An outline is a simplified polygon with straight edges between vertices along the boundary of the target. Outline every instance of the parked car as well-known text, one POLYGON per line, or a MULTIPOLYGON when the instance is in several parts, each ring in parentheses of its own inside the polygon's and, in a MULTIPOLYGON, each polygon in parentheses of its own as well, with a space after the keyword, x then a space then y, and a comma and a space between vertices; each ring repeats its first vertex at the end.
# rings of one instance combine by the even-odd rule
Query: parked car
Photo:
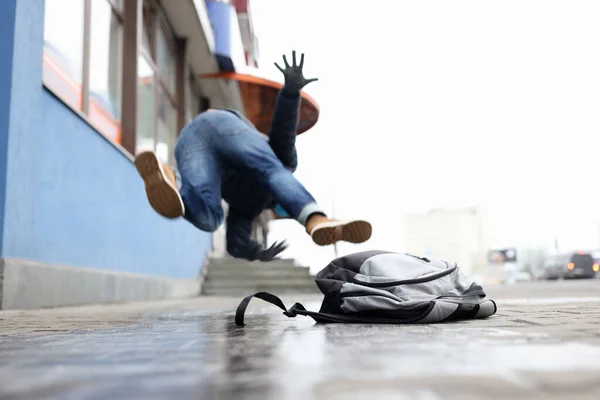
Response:
POLYGON ((597 251, 592 253, 592 256, 594 260, 593 269, 597 276, 599 275, 598 272, 600 272, 600 251, 597 251))
POLYGON ((599 269, 599 265, 590 252, 579 251, 577 252, 572 252, 550 256, 544 261, 544 268, 541 279, 562 279, 585 278, 594 278, 599 269))

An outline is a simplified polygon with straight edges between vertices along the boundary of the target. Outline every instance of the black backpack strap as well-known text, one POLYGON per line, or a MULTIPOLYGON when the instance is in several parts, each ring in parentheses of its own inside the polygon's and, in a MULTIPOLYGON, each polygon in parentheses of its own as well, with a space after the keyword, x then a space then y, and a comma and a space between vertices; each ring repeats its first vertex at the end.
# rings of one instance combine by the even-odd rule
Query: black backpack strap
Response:
POLYGON ((245 326, 244 318, 247 307, 253 298, 258 298, 274 305, 284 311, 283 314, 291 318, 295 317, 298 315, 308 316, 312 318, 317 322, 360 322, 362 321, 341 315, 336 315, 307 311, 305 307, 300 303, 296 303, 290 308, 286 310, 286 307, 279 297, 266 292, 258 292, 258 293, 247 296, 241 302, 237 308, 235 318, 235 323, 239 326, 245 326))
POLYGON ((392 324, 402 324, 418 322, 431 312, 435 303, 431 302, 428 308, 424 311, 423 315, 417 317, 401 319, 397 318, 393 318, 365 316, 336 314, 308 311, 301 303, 295 303, 291 308, 287 309, 279 297, 266 292, 258 292, 258 293, 250 295, 243 299, 237 308, 235 318, 236 325, 245 327, 244 316, 248 305, 253 298, 258 298, 274 305, 284 311, 283 314, 291 318, 301 315, 310 317, 318 323, 369 323, 392 324))
POLYGON ((247 307, 251 300, 255 297, 265 301, 274 305, 278 307, 284 311, 283 314, 291 318, 292 318, 299 314, 303 314, 306 310, 302 304, 297 303, 288 310, 283 303, 280 298, 272 294, 265 292, 259 292, 255 294, 250 295, 243 299, 237 308, 235 317, 235 321, 236 325, 241 326, 245 326, 244 317, 247 307))

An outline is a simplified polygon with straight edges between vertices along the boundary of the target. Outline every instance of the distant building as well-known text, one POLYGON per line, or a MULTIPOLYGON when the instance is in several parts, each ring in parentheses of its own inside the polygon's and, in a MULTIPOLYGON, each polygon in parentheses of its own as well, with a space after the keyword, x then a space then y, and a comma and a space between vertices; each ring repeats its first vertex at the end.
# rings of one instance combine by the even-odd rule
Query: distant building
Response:
POLYGON ((422 213, 407 214, 405 221, 406 233, 406 250, 415 254, 454 261, 458 263, 463 271, 470 274, 487 275, 487 263, 486 258, 488 246, 485 233, 482 212, 476 207, 467 207, 468 208, 435 209, 422 213))

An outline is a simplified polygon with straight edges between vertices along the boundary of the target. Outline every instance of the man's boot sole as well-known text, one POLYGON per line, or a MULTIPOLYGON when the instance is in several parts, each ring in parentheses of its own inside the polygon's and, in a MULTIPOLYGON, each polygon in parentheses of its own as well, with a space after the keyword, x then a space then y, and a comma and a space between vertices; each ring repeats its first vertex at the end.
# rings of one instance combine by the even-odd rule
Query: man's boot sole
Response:
POLYGON ((359 220, 343 223, 326 223, 321 226, 317 226, 311 235, 313 240, 317 245, 324 246, 333 244, 339 241, 344 241, 352 243, 363 243, 370 239, 372 232, 372 227, 370 223, 366 221, 359 220))
POLYGON ((181 197, 177 189, 169 181, 164 171, 161 163, 153 152, 143 152, 138 155, 135 160, 136 169, 143 179, 148 200, 151 206, 157 213, 166 218, 172 219, 182 217, 185 211, 184 205, 181 197))

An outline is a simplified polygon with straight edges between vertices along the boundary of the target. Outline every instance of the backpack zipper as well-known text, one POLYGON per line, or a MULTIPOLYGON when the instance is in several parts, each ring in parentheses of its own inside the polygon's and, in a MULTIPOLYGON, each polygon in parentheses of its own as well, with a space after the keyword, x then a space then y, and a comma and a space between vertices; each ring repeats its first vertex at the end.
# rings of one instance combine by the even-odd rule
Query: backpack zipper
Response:
POLYGON ((420 278, 402 280, 387 282, 376 283, 370 282, 366 282, 353 278, 351 283, 353 283, 369 287, 377 288, 395 286, 403 285, 408 284, 415 284, 428 282, 446 276, 450 274, 456 270, 458 266, 449 267, 445 260, 444 262, 449 268, 445 270, 435 274, 420 278))
POLYGON ((420 259, 418 260, 424 261, 428 263, 432 261, 426 257, 422 257, 414 255, 409 253, 405 253, 405 255, 415 258, 420 259))

